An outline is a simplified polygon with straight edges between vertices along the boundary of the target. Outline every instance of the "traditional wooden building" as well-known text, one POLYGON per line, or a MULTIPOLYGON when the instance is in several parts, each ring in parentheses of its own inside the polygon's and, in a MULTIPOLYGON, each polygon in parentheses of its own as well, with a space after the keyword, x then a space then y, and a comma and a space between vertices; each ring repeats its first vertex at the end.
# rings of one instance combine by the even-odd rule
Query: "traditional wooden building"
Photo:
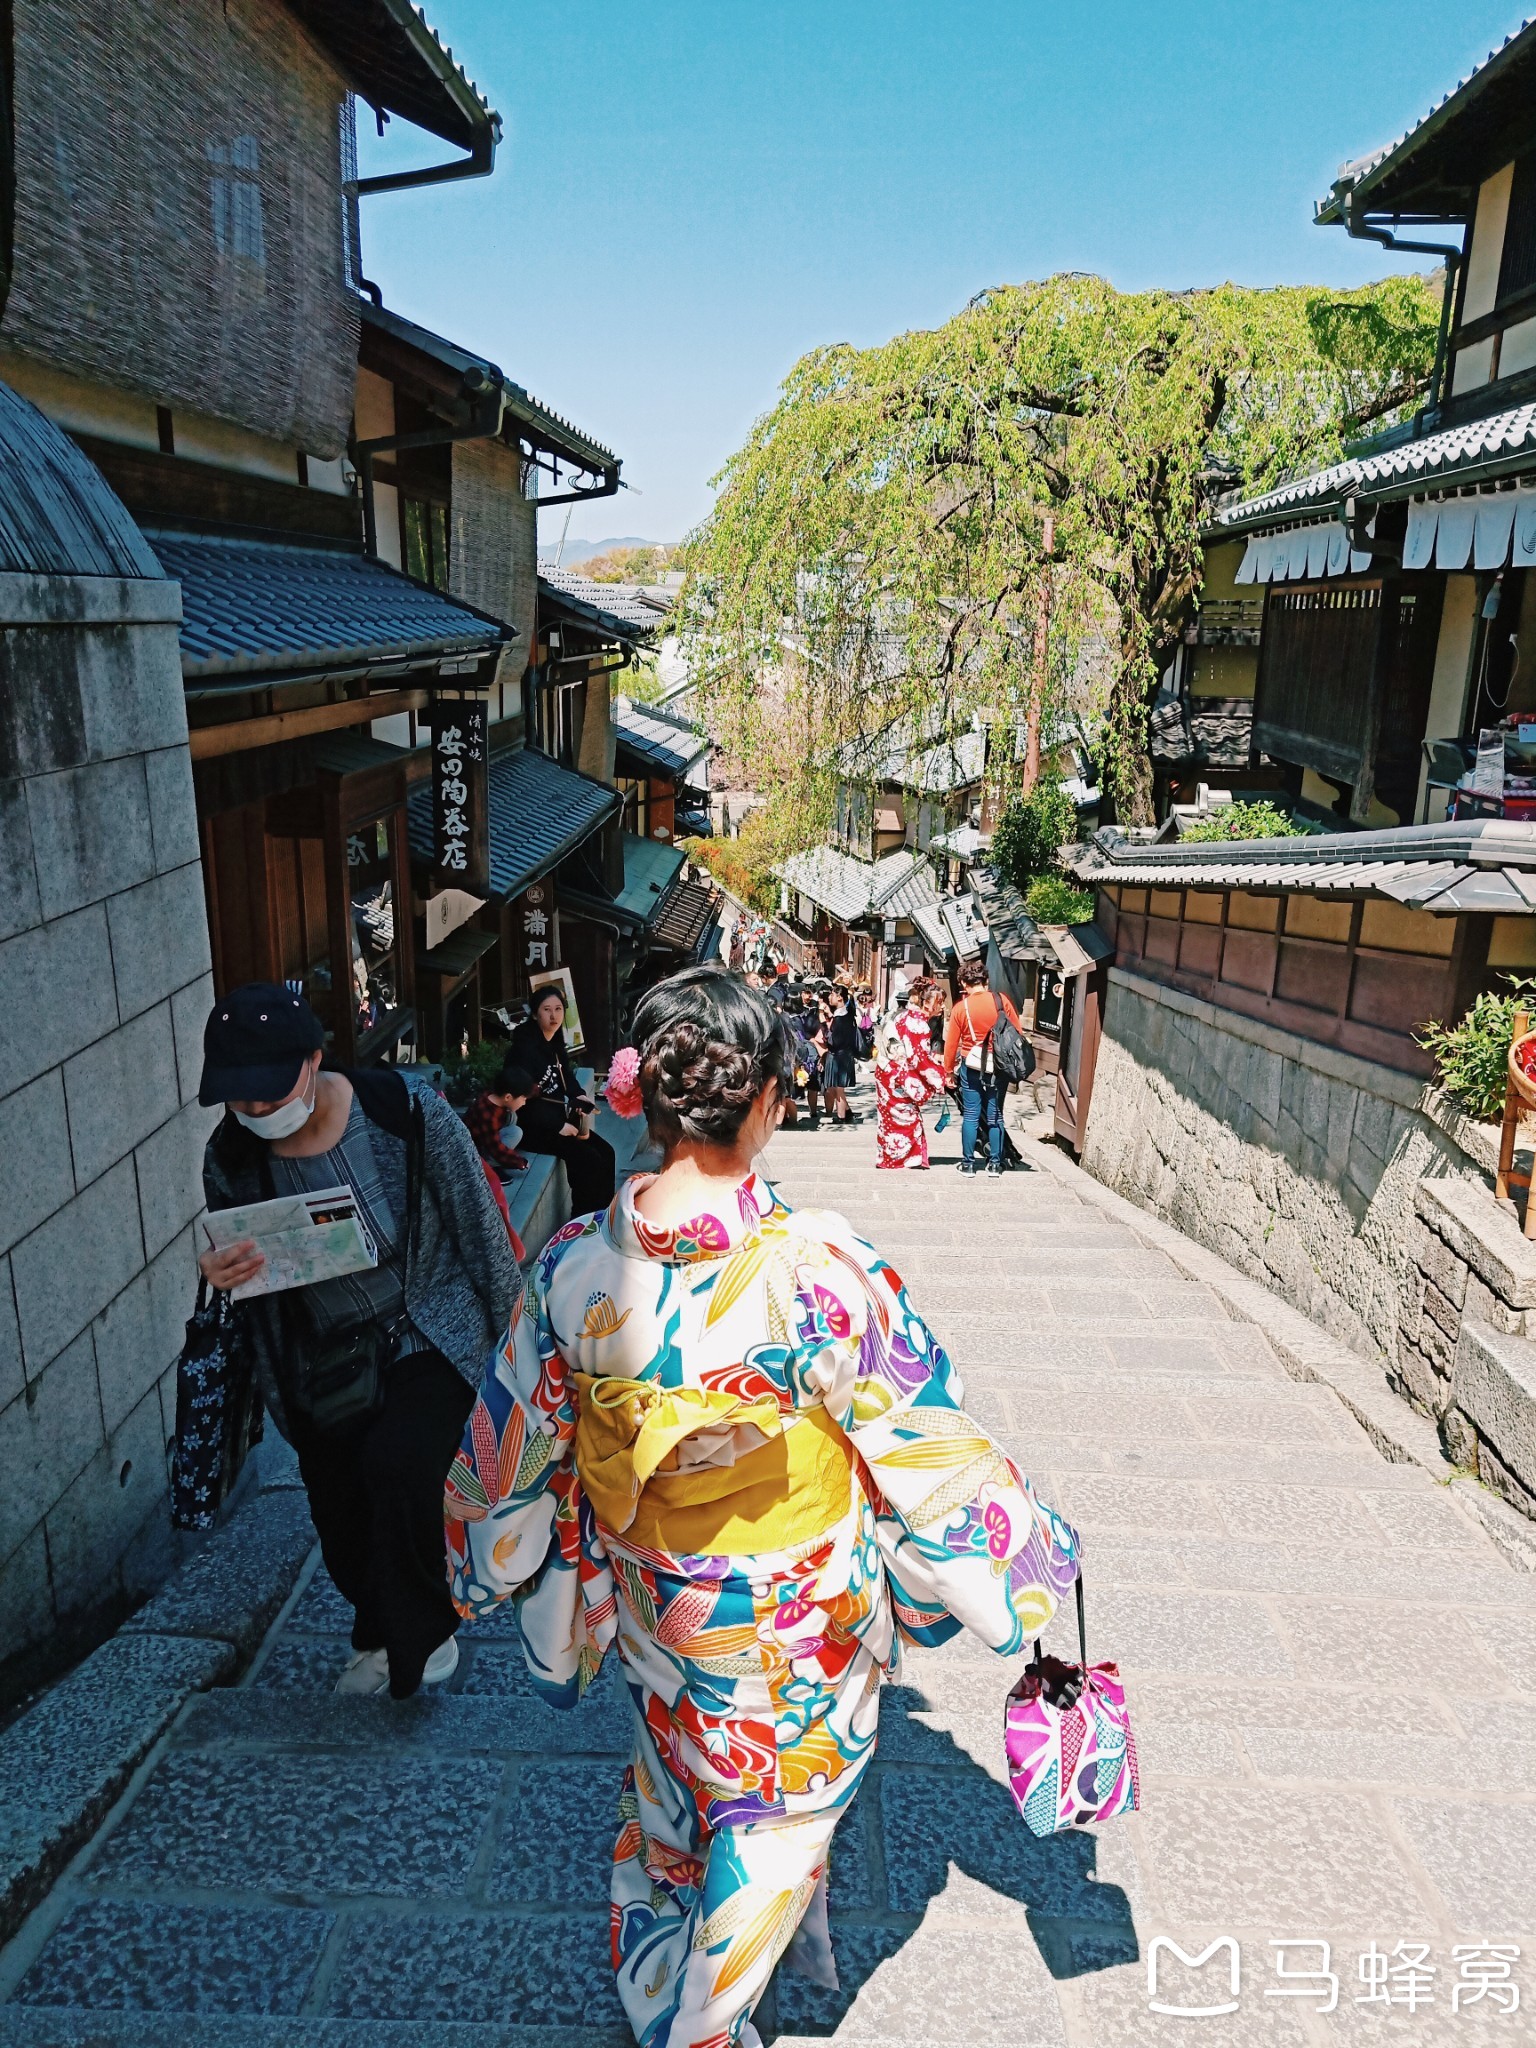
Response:
MULTIPOLYGON (((1280 782, 1314 817, 1344 825, 1389 827, 1447 814, 1536 816, 1536 669, 1519 654, 1536 639, 1536 252, 1536 25, 1524 26, 1403 138, 1342 170, 1316 219, 1360 239, 1444 257, 1446 295, 1441 339, 1427 401, 1413 420, 1351 450, 1343 461, 1222 511, 1207 539, 1207 598, 1198 617, 1260 619, 1250 699, 1235 677, 1249 665, 1234 649, 1217 695, 1189 685, 1183 725, 1195 734, 1215 702, 1231 727, 1220 743, 1230 759, 1246 716, 1251 768, 1265 756, 1277 772, 1242 779, 1280 782)), ((1188 775, 1199 763, 1189 747, 1167 773, 1188 775)))
POLYGON ((856 981, 869 984, 883 1005, 899 968, 921 972, 927 958, 924 939, 914 920, 915 913, 941 901, 929 862, 914 850, 897 850, 869 863, 831 846, 824 846, 790 857, 776 870, 781 886, 780 915, 773 928, 774 941, 792 965, 804 972, 827 974, 846 966, 856 981))
POLYGON ((1116 967, 1294 1036, 1411 1076, 1429 1076, 1434 1064, 1420 1041, 1426 1025, 1458 1021, 1479 992, 1536 969, 1536 825, 1469 821, 1380 831, 1234 843, 1152 844, 1107 827, 1067 855, 1067 871, 1096 894, 1096 920, 1116 967))

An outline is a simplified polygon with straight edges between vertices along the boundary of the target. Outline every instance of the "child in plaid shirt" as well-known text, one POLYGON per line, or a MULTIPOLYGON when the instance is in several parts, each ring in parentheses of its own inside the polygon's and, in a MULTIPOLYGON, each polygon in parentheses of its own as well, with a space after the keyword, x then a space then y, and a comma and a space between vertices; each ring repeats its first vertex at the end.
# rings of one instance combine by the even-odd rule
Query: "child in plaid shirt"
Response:
POLYGON ((467 1111, 467 1127, 479 1154, 499 1174, 528 1168, 528 1160, 514 1148, 522 1136, 516 1114, 536 1088, 534 1080, 523 1068, 510 1063, 504 1066, 494 1086, 480 1094, 467 1111))

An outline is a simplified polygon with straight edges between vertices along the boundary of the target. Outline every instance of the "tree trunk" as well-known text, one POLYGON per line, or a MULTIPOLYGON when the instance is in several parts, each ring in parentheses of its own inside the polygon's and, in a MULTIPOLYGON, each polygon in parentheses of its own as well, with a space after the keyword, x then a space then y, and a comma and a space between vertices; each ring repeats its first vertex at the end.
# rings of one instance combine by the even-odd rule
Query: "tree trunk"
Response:
POLYGON ((1026 720, 1026 747, 1022 781, 1022 794, 1027 797, 1034 789, 1039 779, 1042 716, 1048 681, 1049 634, 1052 590, 1050 564, 1054 549, 1054 517, 1047 516, 1044 521, 1042 539, 1045 564, 1037 605, 1033 642, 1031 675, 1026 720))

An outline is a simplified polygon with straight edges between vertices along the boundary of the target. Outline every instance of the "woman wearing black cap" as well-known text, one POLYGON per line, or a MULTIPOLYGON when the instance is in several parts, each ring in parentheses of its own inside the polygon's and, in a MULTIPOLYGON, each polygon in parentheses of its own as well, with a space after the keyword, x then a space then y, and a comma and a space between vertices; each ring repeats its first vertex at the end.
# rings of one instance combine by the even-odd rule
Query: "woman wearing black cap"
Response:
MULTIPOLYGON (((349 1185, 380 1253, 376 1268, 234 1303, 266 1397, 294 1445, 327 1569, 354 1612, 353 1654, 336 1690, 403 1697, 450 1676, 458 1662, 442 1532, 443 1485, 489 1354, 503 1335, 521 1285, 517 1265, 468 1132, 442 1098, 389 1069, 335 1070, 324 1066, 322 1025, 304 1000, 277 984, 249 984, 216 1003, 207 1023, 200 1101, 228 1110, 205 1149, 204 1188, 209 1210, 349 1185)), ((231 1289, 259 1275, 264 1260, 250 1240, 202 1253, 200 1269, 214 1287, 231 1289)))

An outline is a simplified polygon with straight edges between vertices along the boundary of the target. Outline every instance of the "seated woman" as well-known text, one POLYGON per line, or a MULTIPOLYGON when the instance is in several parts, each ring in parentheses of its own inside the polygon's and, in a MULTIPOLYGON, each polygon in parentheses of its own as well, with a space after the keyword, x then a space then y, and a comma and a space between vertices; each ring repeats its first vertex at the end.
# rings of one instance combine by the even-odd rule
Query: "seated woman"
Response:
POLYGON ((546 987, 539 992, 530 1017, 513 1032, 506 1060, 531 1076, 534 1089, 522 1106, 520 1149, 526 1153, 553 1154, 565 1164, 573 1213, 580 1216, 605 1207, 614 1194, 616 1161, 612 1145, 588 1129, 588 1120, 596 1105, 583 1093, 570 1062, 564 1036, 565 1002, 558 988, 546 987))
POLYGON ((647 993, 635 1018, 641 1090, 652 1138, 665 1148, 661 1174, 629 1181, 607 1213, 567 1225, 541 1254, 467 1429, 446 1493, 454 1600, 471 1617, 518 1593, 521 1636, 536 1690, 570 1706, 616 1642, 636 1715, 612 1874, 612 1942, 620 1996, 637 2040, 672 2048, 756 2041, 749 2015, 824 1878, 832 1833, 875 1750, 879 1680, 896 1676, 900 1640, 937 1645, 966 1625, 1001 1656, 1021 1655, 1078 1575, 1078 1540, 962 1406, 960 1379, 888 1264, 836 1214, 789 1210, 753 1166, 780 1121, 792 1046, 767 1000, 719 968, 692 968, 647 993))

